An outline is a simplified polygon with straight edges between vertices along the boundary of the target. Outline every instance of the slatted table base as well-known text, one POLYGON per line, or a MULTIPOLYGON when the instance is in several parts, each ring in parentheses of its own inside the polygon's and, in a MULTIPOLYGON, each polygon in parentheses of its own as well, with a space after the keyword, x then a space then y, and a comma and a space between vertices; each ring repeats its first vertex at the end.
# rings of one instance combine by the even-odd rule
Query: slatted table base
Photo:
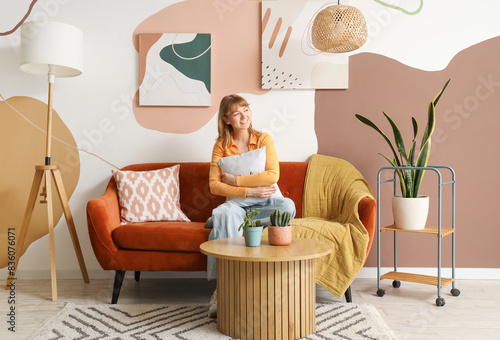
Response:
POLYGON ((217 301, 218 305, 217 320, 217 327, 220 332, 237 339, 297 339, 312 334, 315 330, 315 259, 278 262, 255 262, 221 259, 217 259, 217 301))

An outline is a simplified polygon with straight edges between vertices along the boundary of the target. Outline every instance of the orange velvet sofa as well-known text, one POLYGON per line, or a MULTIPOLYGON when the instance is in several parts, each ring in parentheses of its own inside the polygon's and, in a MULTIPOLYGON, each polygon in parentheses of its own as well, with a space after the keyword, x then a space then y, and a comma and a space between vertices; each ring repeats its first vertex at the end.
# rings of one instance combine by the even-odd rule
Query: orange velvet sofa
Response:
MULTIPOLYGON (((209 162, 153 163, 131 165, 121 169, 131 171, 149 171, 180 164, 179 180, 181 209, 192 222, 149 222, 120 225, 120 212, 116 182, 112 176, 103 196, 89 201, 87 205, 87 217, 90 240, 97 259, 103 270, 115 270, 114 290, 111 303, 117 303, 124 276, 126 271, 134 271, 137 282, 141 271, 206 271, 207 259, 199 250, 200 244, 208 240, 210 229, 204 228, 206 221, 211 215, 213 209, 225 201, 225 197, 215 196, 210 193, 208 180, 209 162)), ((305 176, 308 162, 280 162, 280 179, 278 184, 283 195, 293 200, 296 206, 296 218, 302 217, 302 200, 305 176)), ((370 235, 369 252, 373 239, 375 228, 376 204, 372 198, 364 198, 360 203, 358 209, 360 218, 370 235)), ((345 294, 347 301, 352 301, 349 288, 345 294)))

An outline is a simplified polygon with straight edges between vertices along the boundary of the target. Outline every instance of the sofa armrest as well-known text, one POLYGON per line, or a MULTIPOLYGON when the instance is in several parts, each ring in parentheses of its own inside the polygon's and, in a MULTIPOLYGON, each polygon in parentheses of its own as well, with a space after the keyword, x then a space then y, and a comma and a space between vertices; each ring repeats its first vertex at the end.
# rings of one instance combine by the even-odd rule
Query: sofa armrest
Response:
POLYGON ((367 249, 367 258, 370 251, 373 242, 376 226, 376 202, 373 198, 369 197, 364 197, 359 203, 358 207, 358 211, 359 217, 361 221, 365 227, 369 235, 369 241, 367 249))
POLYGON ((120 225, 120 212, 118 198, 116 188, 110 183, 104 195, 98 198, 90 200, 87 205, 87 220, 90 239, 95 255, 98 261, 103 269, 108 269, 108 265, 118 250, 112 238, 111 234, 114 229, 120 225))

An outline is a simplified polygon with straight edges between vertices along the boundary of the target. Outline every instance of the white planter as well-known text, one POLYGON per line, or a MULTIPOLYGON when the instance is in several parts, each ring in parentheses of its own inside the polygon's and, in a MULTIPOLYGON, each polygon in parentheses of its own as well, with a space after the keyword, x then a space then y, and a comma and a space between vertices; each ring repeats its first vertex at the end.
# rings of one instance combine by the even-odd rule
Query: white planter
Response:
POLYGON ((399 196, 394 196, 392 199, 392 206, 395 225, 397 228, 407 230, 420 230, 425 228, 428 215, 429 205, 429 196, 420 196, 416 198, 407 198, 399 196))

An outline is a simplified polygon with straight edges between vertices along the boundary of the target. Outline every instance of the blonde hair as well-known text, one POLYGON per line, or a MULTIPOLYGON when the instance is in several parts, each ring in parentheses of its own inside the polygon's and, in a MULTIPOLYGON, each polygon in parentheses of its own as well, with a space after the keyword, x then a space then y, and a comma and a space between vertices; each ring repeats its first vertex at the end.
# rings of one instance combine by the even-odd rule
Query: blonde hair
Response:
MULTIPOLYGON (((226 124, 225 119, 229 113, 236 111, 240 107, 250 106, 249 104, 244 98, 240 96, 235 94, 231 94, 226 96, 221 100, 219 108, 218 119, 218 136, 217 140, 222 141, 222 145, 227 148, 230 144, 231 138, 233 131, 232 125, 226 124)), ((256 135, 261 134, 253 128, 251 123, 248 130, 251 135, 256 135)))

